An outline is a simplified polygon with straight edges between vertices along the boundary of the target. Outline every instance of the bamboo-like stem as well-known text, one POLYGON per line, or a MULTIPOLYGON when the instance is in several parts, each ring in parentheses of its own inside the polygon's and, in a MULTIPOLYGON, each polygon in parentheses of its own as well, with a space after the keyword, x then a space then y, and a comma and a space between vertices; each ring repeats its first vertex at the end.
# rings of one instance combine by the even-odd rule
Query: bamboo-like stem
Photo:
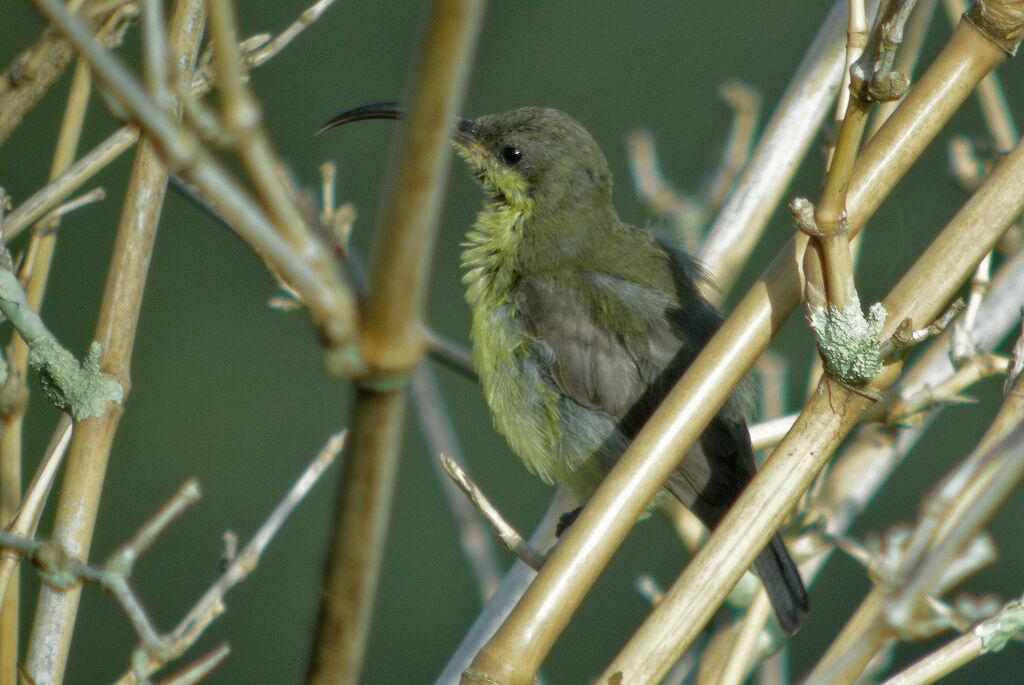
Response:
MULTIPOLYGON (((822 275, 815 269, 808 271, 807 277, 812 291, 827 293, 828 302, 840 309, 848 307, 857 300, 853 277, 853 264, 845 222, 845 195, 868 116, 869 104, 858 98, 849 98, 849 88, 841 90, 837 106, 846 111, 836 115, 842 117, 838 140, 832 152, 824 189, 814 216, 824 271, 822 275)), ((850 69, 860 59, 868 40, 868 27, 863 2, 851 1, 848 23, 844 84, 848 83, 850 69)))
POLYGON ((878 99, 893 99, 901 96, 907 85, 906 76, 890 71, 895 50, 902 41, 903 26, 916 0, 888 0, 881 5, 868 45, 866 18, 856 10, 859 3, 852 2, 848 43, 848 62, 850 66, 850 94, 837 143, 833 151, 823 192, 812 223, 805 217, 798 217, 797 226, 815 236, 813 247, 805 254, 806 296, 810 324, 814 331, 825 367, 844 383, 856 385, 863 383, 876 373, 879 365, 876 334, 881 312, 873 308, 866 319, 854 284, 853 259, 846 223, 846 196, 853 167, 873 102, 878 99), (850 359, 850 351, 856 351, 857 359, 850 359))
POLYGON ((996 147, 997 151, 1005 151, 1011 149, 1019 135, 997 75, 991 72, 979 85, 977 94, 983 115, 996 147))
MULTIPOLYGON (((528 681, 607 560, 693 441, 799 302, 802 289, 798 266, 807 238, 794 237, 753 286, 650 419, 548 559, 545 566, 512 614, 474 661, 474 668, 511 685, 528 681)), ((889 120, 863 149, 846 196, 850 234, 858 230, 974 86, 989 71, 1004 60, 1005 54, 970 25, 961 24, 935 62, 889 120)), ((765 525, 755 531, 741 526, 732 533, 743 538, 740 548, 750 551, 748 560, 734 559, 726 566, 736 573, 721 577, 719 590, 700 600, 706 610, 724 597, 721 587, 731 587, 767 538, 773 522, 777 524, 798 496, 783 497, 794 485, 805 487, 825 459, 819 451, 835 447, 831 434, 849 429, 857 419, 851 415, 831 426, 821 417, 809 433, 827 442, 814 448, 818 462, 791 464, 798 455, 770 459, 768 464, 790 462, 792 481, 763 500, 766 509, 749 514, 765 525)), ((661 632, 650 644, 669 637, 688 643, 704 623, 689 614, 690 626, 661 632)), ((744 496, 771 490, 779 481, 763 481, 761 486, 749 485, 744 496)), ((922 289, 917 296, 928 299, 949 291, 949 283, 938 289, 922 289)), ((950 254, 964 261, 974 245, 961 249, 958 244, 950 254)), ((708 543, 701 551, 711 549, 721 556, 721 543, 708 543)), ((942 277, 949 278, 959 270, 951 265, 942 277)), ((990 189, 1006 187, 1006 171, 1000 184, 991 184, 990 189)), ((999 202, 987 191, 984 204, 999 202)), ((833 412, 827 401, 817 411, 833 412)), ((851 398, 851 407, 861 406, 851 398)))
POLYGON ((769 221, 811 143, 816 137, 838 89, 844 58, 846 0, 837 0, 823 23, 761 135, 746 167, 709 230, 698 256, 714 275, 715 291, 704 293, 717 302, 730 290, 769 221))
MULTIPOLYGON (((1015 144, 1019 135, 1001 86, 997 74, 991 73, 979 84, 976 94, 981 108, 982 114, 997 150, 1004 151, 1011 149, 1015 144)), ((966 0, 945 0, 944 4, 949 21, 955 25, 967 8, 966 0)))
POLYGON ((934 682, 977 657, 983 653, 983 639, 972 631, 957 638, 941 648, 922 658, 894 676, 884 681, 881 685, 926 685, 934 682))
POLYGON ((423 329, 427 279, 435 242, 442 190, 450 163, 449 143, 452 123, 463 103, 471 61, 483 15, 483 2, 471 0, 436 0, 426 32, 411 96, 408 120, 399 141, 400 155, 395 173, 382 200, 382 220, 358 342, 360 362, 375 377, 358 388, 354 407, 353 446, 347 457, 339 484, 337 506, 324 573, 325 596, 321 604, 315 641, 307 678, 314 685, 357 682, 361 671, 373 612, 398 463, 398 455, 407 399, 405 387, 409 374, 422 359, 425 347, 423 329))
POLYGON ((428 181, 446 175, 452 157, 448 149, 452 123, 461 106, 463 88, 469 72, 469 55, 474 48, 483 8, 482 3, 449 1, 436 3, 431 29, 426 38, 428 51, 438 50, 437 64, 425 58, 412 95, 407 125, 402 128, 401 143, 409 153, 399 165, 392 188, 382 199, 383 225, 370 274, 370 286, 360 338, 360 351, 369 368, 389 373, 410 371, 420 361, 424 348, 422 314, 425 304, 427 275, 436 238, 436 226, 440 208, 440 195, 428 181), (453 94, 447 97, 432 93, 439 81, 457 84, 453 94), (437 41, 449 41, 451 46, 430 48, 437 41))
MULTIPOLYGON (((77 162, 72 168, 52 181, 23 202, 7 216, 4 225, 4 238, 8 241, 12 240, 36 220, 66 198, 102 168, 137 142, 139 135, 138 127, 134 124, 129 124, 118 130, 77 162)), ((253 67, 259 66, 275 55, 300 31, 316 19, 333 0, 321 0, 309 8, 290 26, 277 37, 247 56, 246 63, 253 67)), ((192 83, 190 94, 197 98, 207 93, 214 83, 209 79, 198 79, 192 83)))
MULTIPOLYGON (((909 451, 939 413, 935 412, 925 417, 919 427, 889 427, 873 424, 863 425, 854 439, 833 462, 822 490, 806 514, 808 520, 823 518, 828 522, 827 530, 830 535, 842 535, 900 462, 902 455, 909 451)), ((1024 252, 1019 252, 1001 268, 995 277, 990 295, 983 304, 976 333, 976 343, 990 349, 1002 339, 1020 317, 1019 313, 1024 304, 1024 252)), ((928 388, 939 384, 956 372, 948 356, 951 332, 947 331, 920 354, 901 379, 899 392, 918 393, 918 388, 928 388)), ((811 577, 829 556, 821 555, 807 563, 812 566, 811 577)))
POLYGON ((323 593, 307 681, 311 683, 357 683, 362 666, 376 596, 398 465, 407 395, 405 391, 377 392, 357 389, 354 401, 350 449, 345 457, 339 483, 335 516, 324 573, 323 593))
POLYGON ((867 104, 853 97, 850 102, 833 156, 822 197, 815 213, 815 223, 821 234, 818 238, 823 258, 825 289, 830 304, 838 308, 845 308, 859 302, 854 285, 852 257, 850 253, 849 238, 845 225, 845 195, 864 129, 867 123, 869 108, 867 104))
MULTIPOLYGON (((852 523, 856 515, 863 511, 872 496, 928 427, 939 416, 937 411, 925 416, 921 425, 892 427, 870 424, 862 426, 855 438, 833 462, 823 488, 805 515, 808 520, 825 519, 829 535, 841 535, 852 523)), ((989 297, 983 302, 975 332, 975 342, 984 348, 991 348, 1002 339, 1019 319, 1019 312, 1024 303, 1024 252, 1017 252, 996 274, 989 297)), ((974 364, 954 368, 948 354, 952 331, 947 331, 920 354, 901 380, 899 394, 911 397, 924 394, 925 389, 937 387, 974 364)), ((805 582, 810 582, 827 561, 829 554, 821 554, 800 566, 805 582)))
MULTIPOLYGON (((902 47, 896 54, 893 70, 909 76, 913 73, 925 39, 928 25, 937 0, 924 0, 918 4, 911 17, 902 47)), ((877 104, 874 108, 875 113, 870 123, 866 139, 870 139, 899 104, 899 100, 891 99, 877 104)), ((812 367, 808 374, 807 393, 812 393, 818 385, 823 368, 821 357, 817 355, 812 362, 812 367)), ((849 238, 849 257, 852 263, 856 265, 864 235, 863 231, 849 238)), ((812 295, 820 292, 823 299, 825 290, 808 289, 808 304, 814 304, 812 295)), ((823 300, 819 306, 825 306, 823 300)))
MULTIPOLYGON (((808 403, 796 424, 736 503, 657 608, 605 672, 606 678, 620 671, 628 682, 647 682, 642 676, 664 672, 698 633, 711 613, 749 564, 845 434, 869 405, 866 399, 828 381, 808 403)), ((1019 145, 951 221, 882 302, 891 315, 883 331, 887 336, 906 318, 917 321, 932 320, 1013 219, 1024 207, 1024 197, 1010 190, 1024 182, 1024 146, 1019 145)), ((875 383, 883 389, 893 381, 899 364, 890 364, 875 383)))
POLYGON ((751 441, 755 451, 778 444, 793 426, 798 414, 792 414, 756 423, 750 426, 751 441))
MULTIPOLYGON (((219 81, 220 112, 224 130, 233 138, 238 150, 238 155, 255 187, 258 196, 268 209, 275 226, 293 246, 303 246, 309 238, 304 221, 277 175, 272 147, 265 130, 260 126, 262 114, 256 101, 246 84, 237 43, 238 28, 233 8, 229 0, 208 0, 210 34, 214 45, 214 59, 219 81)), ((321 246, 307 246, 311 252, 326 253, 321 246)))
MULTIPOLYGON (((462 672, 469 667, 472 659, 507 617, 536 575, 535 571, 521 561, 516 561, 503 579, 499 587, 464 637, 439 676, 435 681, 435 685, 454 685, 459 682, 462 672)), ((565 487, 559 487, 529 541, 532 548, 545 552, 556 542, 555 532, 558 521, 565 512, 573 509, 579 503, 565 487)))
MULTIPOLYGON (((28 397, 26 393, 17 404, 6 404, 0 424, 0 479, 6 485, 0 492, 0 523, 6 526, 20 498, 21 471, 20 467, 22 447, 21 443, 24 412, 28 397)), ((87 64, 79 62, 74 72, 49 178, 56 178, 69 167, 74 159, 80 137, 91 87, 91 76, 87 64)), ((28 274, 24 289, 28 303, 33 310, 40 311, 44 296, 56 243, 56 231, 33 234, 28 251, 34 257, 23 265, 21 274, 28 274)), ((9 594, 0 618, 0 672, 0 683, 13 685, 16 681, 17 645, 19 631, 17 626, 18 598, 18 577, 15 573, 8 589, 9 594)), ((28 372, 29 349, 24 340, 14 332, 8 358, 10 381, 19 385, 28 372)))
MULTIPOLYGON (((717 678, 707 680, 716 685, 739 685, 744 682, 763 655, 762 650, 764 643, 758 639, 764 632, 765 623, 772 609, 764 588, 759 587, 741 620, 738 630, 731 627, 725 629, 734 637, 727 650, 723 650, 722 665, 712 670, 717 671, 717 678)), ((762 416, 770 421, 778 418, 784 405, 782 377, 785 373, 786 365, 767 352, 759 359, 757 367, 760 389, 762 416)), ((780 441, 792 426, 798 415, 784 418, 785 429, 774 442, 780 441)), ((752 425, 751 430, 751 442, 755 445, 754 429, 752 425)), ((718 639, 717 634, 712 640, 718 639)))
MULTIPOLYGON (((144 140, 138 149, 130 178, 97 323, 95 338, 101 343, 100 367, 103 372, 117 379, 127 391, 130 385, 130 362, 144 285, 167 181, 167 167, 153 143, 144 140)), ((121 405, 111 405, 103 415, 85 419, 77 424, 70 445, 55 518, 53 540, 77 559, 87 560, 110 449, 122 410, 121 405)), ((80 586, 63 592, 44 587, 40 593, 36 617, 31 633, 24 669, 37 682, 58 682, 62 679, 81 590, 80 586)), ((176 4, 171 33, 181 67, 186 72, 194 62, 203 23, 203 10, 196 0, 184 0, 176 4)))
POLYGON ((771 611, 771 607, 766 592, 761 587, 743 618, 743 622, 730 649, 723 669, 720 674, 716 685, 741 685, 746 679, 755 664, 755 652, 758 646, 757 639, 760 635, 771 611))
MULTIPOLYGON (((750 486, 746 489, 656 608, 602 675, 602 683, 618 676, 623 682, 640 683, 656 682, 700 632, 711 615, 755 557, 849 429, 855 425, 868 402, 825 376, 819 392, 808 404, 786 439, 778 446, 750 486)), ((875 381, 880 385, 889 382, 897 369, 891 368, 875 381)))

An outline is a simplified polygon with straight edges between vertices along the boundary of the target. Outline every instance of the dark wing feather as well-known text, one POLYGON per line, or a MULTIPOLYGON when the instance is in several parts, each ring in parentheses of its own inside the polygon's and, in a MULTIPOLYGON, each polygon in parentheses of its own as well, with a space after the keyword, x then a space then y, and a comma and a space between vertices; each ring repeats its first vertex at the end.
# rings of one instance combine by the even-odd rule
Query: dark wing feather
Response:
MULTIPOLYGON (((692 292, 678 298, 606 274, 567 271, 526 279, 517 287, 513 306, 528 330, 548 351, 548 372, 561 393, 581 405, 611 415, 627 440, 636 434, 721 322, 719 314, 704 300, 692 292)), ((714 418, 669 481, 667 488, 709 526, 714 526, 754 473, 753 453, 742 414, 732 401, 714 418)))
MULTIPOLYGON (((690 297, 675 298, 605 274, 566 272, 525 279, 515 291, 513 306, 528 330, 544 348, 550 376, 562 394, 581 405, 611 415, 626 438, 633 437, 716 329, 721 319, 712 306, 691 291, 690 297)), ((709 527, 713 528, 755 473, 753 452, 743 415, 735 399, 730 399, 707 427, 665 484, 668 489, 709 527)), ((796 631, 808 610, 808 599, 799 575, 780 537, 776 534, 756 560, 755 567, 763 579, 779 623, 788 634, 796 631)))
MULTIPOLYGON (((515 292, 514 310, 522 317, 528 332, 551 350, 549 372, 562 393, 581 405, 603 411, 618 420, 624 419, 661 376, 682 343, 672 330, 665 312, 672 303, 667 297, 605 275, 582 272, 562 272, 523 280, 515 292)), ((631 437, 635 430, 626 430, 631 437)))

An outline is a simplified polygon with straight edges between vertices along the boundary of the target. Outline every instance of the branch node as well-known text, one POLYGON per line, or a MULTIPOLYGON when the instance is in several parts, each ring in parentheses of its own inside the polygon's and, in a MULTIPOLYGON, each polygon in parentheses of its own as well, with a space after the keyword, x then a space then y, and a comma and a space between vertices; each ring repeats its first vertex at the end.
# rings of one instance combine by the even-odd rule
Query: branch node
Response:
POLYGON ((1015 55, 1018 47, 1024 35, 1024 10, 1019 3, 997 2, 991 2, 980 0, 972 3, 970 8, 964 13, 963 18, 986 37, 1011 57, 1015 55))
POLYGON ((793 199, 788 206, 789 211, 793 217, 795 227, 800 231, 810 236, 819 238, 824 236, 823 232, 818 228, 814 217, 815 209, 814 205, 808 198, 799 196, 793 199))
POLYGON ((70 414, 76 421, 101 415, 109 403, 121 404, 125 390, 118 381, 102 373, 99 366, 100 343, 93 341, 81 365, 69 351, 61 347, 51 335, 30 342, 29 366, 38 372, 44 396, 54 405, 70 414))

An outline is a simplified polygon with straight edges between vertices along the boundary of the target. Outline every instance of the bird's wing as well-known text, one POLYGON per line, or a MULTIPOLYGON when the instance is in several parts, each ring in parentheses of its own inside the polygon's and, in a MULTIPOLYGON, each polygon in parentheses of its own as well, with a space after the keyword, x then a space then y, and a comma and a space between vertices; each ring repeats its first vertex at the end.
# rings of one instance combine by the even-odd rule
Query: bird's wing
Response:
MULTIPOLYGON (((677 300, 662 293, 603 274, 584 272, 562 272, 525 279, 516 290, 513 306, 542 350, 540 356, 559 391, 583 406, 601 410, 613 417, 626 438, 632 438, 692 361, 721 320, 709 303, 700 299, 684 310, 677 300)), ((753 453, 742 413, 731 399, 701 434, 698 445, 674 473, 667 487, 708 525, 713 526, 754 473, 753 453)))
MULTIPOLYGON (((540 356, 549 360, 548 371, 561 392, 583 406, 600 409, 618 420, 627 419, 646 395, 656 394, 655 388, 666 390, 679 374, 693 356, 675 365, 674 360, 685 346, 685 339, 675 327, 671 312, 676 305, 672 297, 600 272, 565 271, 524 279, 516 289, 512 305, 528 331, 547 353, 540 356)), ((652 397, 648 413, 661 397, 652 397)))

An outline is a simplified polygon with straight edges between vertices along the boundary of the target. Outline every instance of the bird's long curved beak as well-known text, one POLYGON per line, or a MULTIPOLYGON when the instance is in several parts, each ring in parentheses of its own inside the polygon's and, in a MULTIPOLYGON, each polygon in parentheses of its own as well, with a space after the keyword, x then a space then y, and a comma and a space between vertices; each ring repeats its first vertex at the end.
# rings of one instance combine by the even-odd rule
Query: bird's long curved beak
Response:
MULTIPOLYGON (((317 136, 325 131, 341 125, 353 122, 374 119, 385 119, 396 120, 404 118, 408 110, 402 102, 382 102, 362 106, 351 109, 336 116, 327 121, 316 131, 317 136)), ((452 135, 454 142, 466 148, 471 148, 482 154, 486 154, 486 149, 476 138, 473 120, 458 117, 452 135)))

